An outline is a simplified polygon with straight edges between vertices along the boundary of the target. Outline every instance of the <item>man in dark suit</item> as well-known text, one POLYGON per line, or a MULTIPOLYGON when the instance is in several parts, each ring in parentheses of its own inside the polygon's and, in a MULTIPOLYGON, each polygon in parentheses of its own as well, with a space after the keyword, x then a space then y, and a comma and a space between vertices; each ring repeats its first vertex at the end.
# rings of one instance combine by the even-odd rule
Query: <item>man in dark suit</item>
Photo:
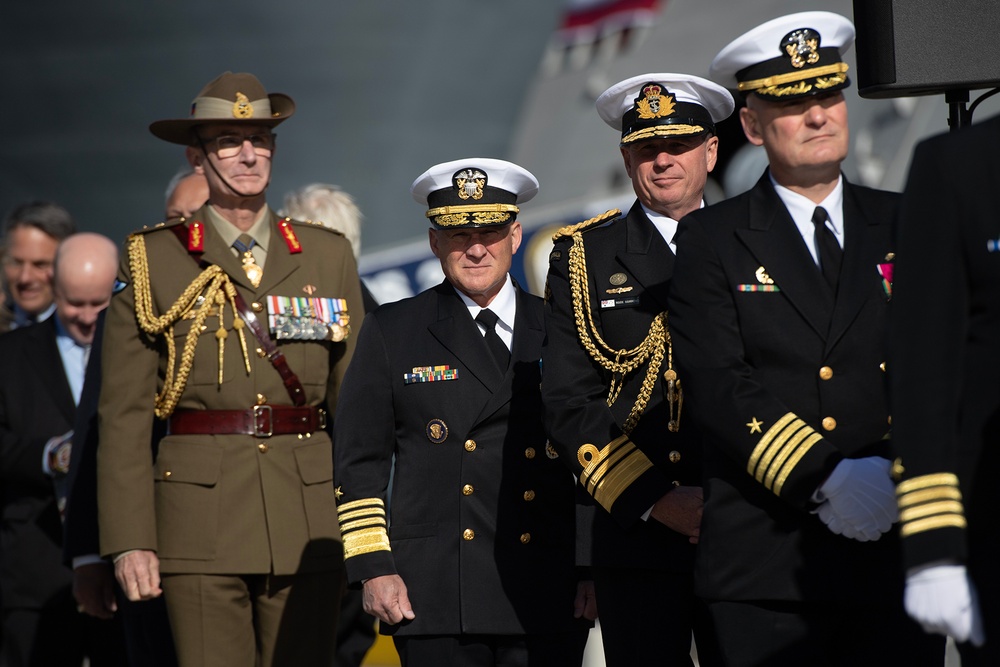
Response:
POLYGON ((896 517, 890 468, 889 413, 884 389, 883 336, 888 294, 879 275, 880 264, 891 261, 890 227, 898 197, 847 183, 839 169, 848 149, 847 111, 842 90, 849 84, 842 55, 854 39, 853 25, 845 18, 825 12, 807 12, 778 18, 753 29, 723 49, 713 63, 713 78, 743 92, 747 106, 739 113, 748 141, 765 148, 771 166, 750 192, 689 215, 680 224, 678 261, 669 299, 673 337, 690 416, 704 430, 705 508, 696 566, 696 592, 706 598, 726 665, 834 665, 941 664, 944 645, 923 634, 902 612, 897 536, 889 531, 896 517))
POLYGON ((334 425, 338 505, 349 583, 364 586, 365 608, 382 622, 381 633, 393 635, 403 666, 460 665, 580 665, 589 623, 573 617, 576 582, 574 559, 573 482, 545 441, 538 388, 543 330, 541 300, 522 291, 507 274, 522 236, 516 206, 537 193, 537 180, 522 167, 499 160, 472 158, 435 165, 414 182, 411 192, 417 201, 428 206, 430 246, 440 261, 447 280, 417 296, 383 306, 367 317, 345 380, 334 425))
POLYGON ((711 664, 711 638, 693 595, 692 568, 701 515, 700 453, 695 430, 681 421, 681 387, 663 374, 675 373, 667 330, 666 297, 674 265, 673 239, 679 218, 703 205, 702 195, 708 174, 715 166, 718 144, 714 125, 730 115, 735 105, 729 91, 709 81, 685 74, 655 73, 639 75, 613 85, 596 100, 602 120, 621 133, 621 155, 638 199, 625 217, 617 210, 560 231, 550 258, 542 388, 548 432, 557 451, 598 506, 592 519, 593 535, 587 546, 591 560, 606 660, 612 667, 660 663, 689 665, 693 629, 703 664, 711 664), (657 640, 651 640, 647 626, 636 619, 654 619, 658 620, 657 640))
POLYGON ((5 502, 3 515, 0 584, 3 588, 3 657, 5 666, 34 665, 78 667, 86 654, 94 665, 124 665, 124 645, 120 627, 108 620, 99 620, 78 613, 71 592, 71 572, 62 562, 62 530, 60 514, 65 497, 61 492, 68 466, 74 417, 83 382, 85 362, 92 341, 98 312, 106 306, 110 297, 117 263, 115 244, 103 236, 88 233, 71 236, 61 244, 56 256, 53 288, 55 315, 37 326, 15 330, 0 339, 0 473, 4 482, 5 502))
POLYGON ((1000 323, 1000 218, 995 201, 1000 172, 994 157, 1000 148, 1000 116, 963 130, 927 140, 916 149, 898 219, 897 260, 889 330, 890 391, 894 437, 901 457, 902 479, 897 488, 906 576, 906 610, 928 630, 955 637, 964 665, 1000 665, 1000 543, 996 538, 995 511, 1000 505, 1000 488, 994 476, 1000 466, 994 428, 1000 424, 1000 323))

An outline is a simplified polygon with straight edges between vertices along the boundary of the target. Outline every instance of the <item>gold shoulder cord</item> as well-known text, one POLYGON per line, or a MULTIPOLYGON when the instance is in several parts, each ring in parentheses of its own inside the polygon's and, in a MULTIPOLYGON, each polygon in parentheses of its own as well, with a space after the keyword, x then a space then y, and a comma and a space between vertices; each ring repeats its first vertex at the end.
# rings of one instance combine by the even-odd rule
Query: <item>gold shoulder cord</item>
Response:
POLYGON ((668 430, 678 432, 683 398, 681 386, 673 367, 672 345, 667 323, 666 311, 656 315, 644 340, 632 350, 611 348, 601 337, 593 321, 587 276, 585 252, 582 232, 576 230, 572 234, 573 244, 569 252, 569 269, 575 321, 580 341, 591 357, 612 375, 607 402, 610 407, 617 400, 626 375, 638 368, 649 359, 649 364, 642 386, 623 428, 624 434, 629 435, 637 424, 651 396, 666 350, 668 370, 663 374, 667 385, 667 399, 669 406, 668 430))
POLYGON ((228 334, 223 325, 223 309, 228 300, 233 314, 233 328, 238 332, 247 374, 252 372, 243 328, 244 323, 237 313, 235 302, 235 288, 224 270, 215 265, 208 266, 185 290, 163 316, 157 316, 154 312, 144 235, 137 234, 130 237, 128 251, 135 295, 135 312, 140 328, 149 335, 163 335, 167 343, 168 356, 163 388, 155 397, 155 416, 164 420, 172 414, 186 386, 202 326, 212 309, 211 304, 218 305, 219 327, 215 334, 218 341, 219 385, 223 380, 224 343, 228 334), (174 324, 192 311, 198 297, 204 292, 204 305, 195 312, 193 323, 186 338, 179 365, 175 376, 176 353, 173 335, 174 324))

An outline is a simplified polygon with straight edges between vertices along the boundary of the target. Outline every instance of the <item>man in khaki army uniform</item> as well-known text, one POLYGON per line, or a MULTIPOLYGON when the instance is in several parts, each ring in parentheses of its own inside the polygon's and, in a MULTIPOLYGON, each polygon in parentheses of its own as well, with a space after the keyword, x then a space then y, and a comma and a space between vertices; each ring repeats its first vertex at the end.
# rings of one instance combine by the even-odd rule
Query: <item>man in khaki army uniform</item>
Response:
POLYGON ((189 219, 178 218, 128 237, 119 276, 124 285, 109 307, 105 332, 98 463, 101 545, 129 599, 147 599, 165 593, 180 665, 330 665, 343 573, 332 481, 332 444, 325 427, 326 410, 334 410, 340 381, 355 346, 349 314, 361 311, 361 295, 354 257, 345 238, 326 229, 276 217, 264 201, 276 143, 271 129, 294 113, 294 101, 282 94, 267 94, 254 75, 226 73, 209 83, 195 99, 189 119, 154 122, 149 129, 160 139, 187 146, 187 159, 209 182, 209 201, 189 219), (147 448, 154 417, 167 420, 169 430, 154 459, 147 448))

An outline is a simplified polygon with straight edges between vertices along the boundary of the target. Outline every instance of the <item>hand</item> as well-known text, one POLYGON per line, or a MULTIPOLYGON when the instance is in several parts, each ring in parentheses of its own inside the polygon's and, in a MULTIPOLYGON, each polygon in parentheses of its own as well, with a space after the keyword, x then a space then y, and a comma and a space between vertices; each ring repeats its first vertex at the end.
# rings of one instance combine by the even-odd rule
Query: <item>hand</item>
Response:
POLYGON ((112 566, 105 562, 96 562, 79 566, 73 570, 73 580, 72 589, 74 597, 81 611, 97 618, 108 620, 112 618, 117 609, 114 591, 114 575, 112 566))
POLYGON ((376 617, 382 622, 392 625, 400 623, 403 619, 412 620, 415 616, 409 601, 406 587, 402 579, 397 574, 380 576, 367 580, 363 586, 363 607, 366 612, 376 617))
POLYGON ((574 602, 574 618, 584 618, 588 620, 593 621, 598 618, 598 613, 594 582, 591 580, 579 581, 577 585, 577 593, 574 602))
POLYGON ((895 486, 890 475, 891 462, 878 456, 859 459, 845 459, 840 462, 825 482, 818 488, 818 495, 826 500, 818 509, 819 517, 832 532, 860 541, 874 541, 889 530, 898 517, 895 495, 895 486))
POLYGON ((703 505, 703 493, 701 487, 685 486, 679 486, 670 491, 659 499, 653 506, 650 516, 674 531, 689 537, 689 542, 696 545, 699 539, 703 505))
POLYGON ((114 566, 116 578, 130 601, 148 600, 161 595, 159 565, 158 558, 155 552, 150 550, 136 550, 128 552, 116 559, 114 566))
POLYGON ((985 638, 976 590, 964 565, 934 565, 922 569, 911 571, 907 576, 904 601, 906 612, 928 632, 951 636, 958 642, 971 641, 974 646, 982 646, 985 638))

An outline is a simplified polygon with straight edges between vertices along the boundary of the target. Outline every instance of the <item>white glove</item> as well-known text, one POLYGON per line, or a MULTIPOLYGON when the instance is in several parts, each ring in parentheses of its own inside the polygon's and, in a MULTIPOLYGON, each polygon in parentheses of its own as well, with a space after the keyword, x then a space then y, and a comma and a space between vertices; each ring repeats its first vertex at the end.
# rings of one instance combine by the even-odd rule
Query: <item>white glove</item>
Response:
POLYGON ((985 638, 976 590, 967 573, 966 567, 961 565, 935 565, 918 570, 912 570, 907 576, 904 601, 906 612, 928 632, 951 636, 958 642, 971 641, 974 646, 982 646, 985 638))
POLYGON ((898 512, 895 495, 895 486, 890 476, 891 461, 880 457, 869 457, 860 459, 843 459, 817 491, 817 499, 826 501, 816 510, 820 518, 832 532, 860 541, 873 541, 889 530, 898 517, 898 512))

